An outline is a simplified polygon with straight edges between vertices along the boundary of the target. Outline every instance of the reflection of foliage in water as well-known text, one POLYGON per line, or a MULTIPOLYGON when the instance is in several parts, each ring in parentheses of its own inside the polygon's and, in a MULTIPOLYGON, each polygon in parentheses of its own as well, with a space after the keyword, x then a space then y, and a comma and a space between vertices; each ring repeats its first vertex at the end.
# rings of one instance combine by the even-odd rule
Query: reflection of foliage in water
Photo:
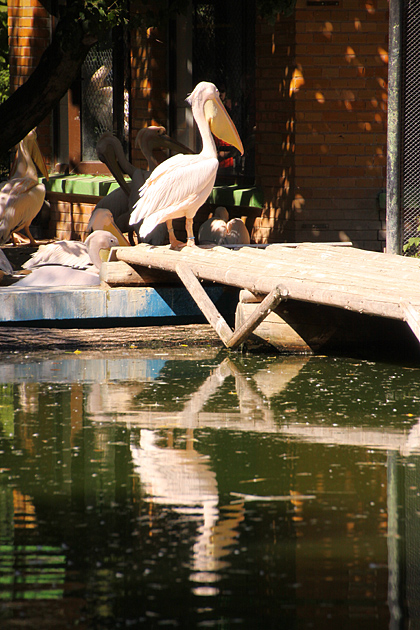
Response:
POLYGON ((404 425, 404 421, 411 422, 410 418, 415 415, 420 401, 420 369, 406 367, 398 370, 395 365, 389 364, 319 357, 311 359, 302 369, 297 377, 289 383, 287 389, 271 401, 272 407, 279 411, 282 418, 287 418, 291 409, 295 409, 298 417, 301 421, 310 419, 311 422, 333 422, 346 425, 392 426, 394 422, 404 425))
POLYGON ((13 401, 13 385, 9 384, 5 384, 0 386, 0 429, 6 437, 14 435, 13 434, 14 406, 13 401))
MULTIPOLYGON (((202 524, 198 519, 142 495, 142 480, 133 469, 129 445, 137 444, 146 414, 127 424, 123 409, 94 422, 86 410, 90 388, 81 377, 65 383, 23 383, 6 385, 1 403, 14 412, 14 431, 5 433, 0 441, 4 472, 0 479, 8 500, 0 502, 0 535, 9 527, 17 554, 21 545, 34 544, 34 557, 48 546, 56 552, 66 570, 65 597, 56 599, 61 613, 70 600, 74 624, 100 628, 168 626, 188 627, 215 627, 224 618, 227 627, 237 625, 244 629, 294 627, 297 618, 310 618, 313 608, 346 620, 356 609, 361 621, 374 622, 370 627, 383 628, 387 622, 388 552, 387 453, 357 447, 303 443, 279 434, 273 425, 261 430, 243 429, 238 421, 218 428, 217 406, 238 413, 236 383, 250 383, 248 394, 260 395, 259 404, 269 404, 279 422, 315 422, 379 425, 386 429, 414 424, 408 414, 420 397, 419 372, 391 365, 322 358, 258 357, 244 355, 229 359, 231 372, 205 407, 215 425, 195 428, 189 444, 208 462, 208 468, 216 474, 219 518, 212 532, 213 539, 231 534, 221 556, 225 563, 210 584, 220 589, 220 595, 197 599, 192 589, 209 583, 192 581, 191 553, 202 524), (20 494, 35 511, 35 528, 15 526, 11 498, 20 494), (272 395, 262 394, 264 375, 271 380, 272 395), (304 492, 316 498, 298 500, 304 492)), ((131 381, 120 381, 121 388, 136 393, 133 408, 139 413, 144 405, 155 405, 156 412, 182 407, 220 364, 218 358, 204 361, 168 360, 139 394, 131 381)), ((158 446, 164 466, 165 449, 186 449, 185 429, 171 429, 164 414, 158 422, 158 446)), ((58 609, 46 601, 38 603, 49 622, 58 609)), ((407 524, 406 500, 401 495, 401 519, 407 524)), ((25 611, 23 602, 13 601, 14 611, 25 611)), ((410 467, 418 474, 418 460, 411 456, 410 467)), ((32 610, 26 609, 28 625, 32 620, 32 610)), ((406 485, 417 495, 417 483, 406 485)), ((399 461, 401 479, 406 471, 399 461)), ((12 593, 7 584, 2 593, 12 593)))

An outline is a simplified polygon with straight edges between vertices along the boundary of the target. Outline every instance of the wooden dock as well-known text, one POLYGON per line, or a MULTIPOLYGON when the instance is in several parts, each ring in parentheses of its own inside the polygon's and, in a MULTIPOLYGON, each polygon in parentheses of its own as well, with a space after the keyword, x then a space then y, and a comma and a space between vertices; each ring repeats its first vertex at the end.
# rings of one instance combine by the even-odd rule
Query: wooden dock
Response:
POLYGON ((162 272, 178 276, 227 347, 234 348, 246 341, 252 333, 282 350, 302 352, 396 350, 420 356, 420 260, 329 244, 303 243, 295 246, 275 244, 262 248, 247 246, 231 249, 224 247, 197 247, 174 251, 166 247, 153 247, 144 244, 129 248, 115 248, 101 271, 101 279, 110 284, 140 284, 154 280, 162 283, 162 272), (208 281, 241 289, 240 300, 237 310, 235 331, 231 329, 204 291, 200 281, 208 281))
POLYGON ((186 247, 180 251, 146 245, 113 249, 107 262, 101 267, 101 287, 18 288, 18 285, 0 290, 0 326, 17 325, 59 327, 104 327, 162 325, 210 322, 227 348, 235 349, 245 343, 248 347, 264 344, 286 353, 340 353, 365 356, 397 354, 420 361, 420 260, 411 258, 362 250, 347 245, 302 243, 261 246, 213 247, 186 247))

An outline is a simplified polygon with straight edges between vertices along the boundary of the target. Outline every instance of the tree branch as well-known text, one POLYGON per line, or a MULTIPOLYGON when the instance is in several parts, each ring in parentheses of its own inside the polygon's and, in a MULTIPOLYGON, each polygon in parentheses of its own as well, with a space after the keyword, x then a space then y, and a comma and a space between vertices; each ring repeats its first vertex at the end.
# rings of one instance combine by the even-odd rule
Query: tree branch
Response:
POLYGON ((2 129, 0 135, 0 154, 4 154, 14 146, 45 118, 59 102, 66 93, 69 87, 78 76, 81 66, 89 50, 96 40, 85 35, 80 24, 73 20, 71 24, 64 20, 60 20, 54 33, 50 44, 44 52, 38 65, 25 83, 14 92, 0 107, 0 120, 2 120, 2 129))

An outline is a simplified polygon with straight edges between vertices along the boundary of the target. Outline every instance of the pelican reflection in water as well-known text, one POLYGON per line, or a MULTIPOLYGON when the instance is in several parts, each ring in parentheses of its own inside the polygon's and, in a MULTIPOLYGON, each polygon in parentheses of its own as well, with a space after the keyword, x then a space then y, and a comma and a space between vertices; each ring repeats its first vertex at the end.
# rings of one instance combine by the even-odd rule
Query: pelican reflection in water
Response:
MULTIPOLYGON (((267 402, 268 397, 282 390, 299 371, 307 359, 292 360, 292 366, 282 374, 283 361, 279 369, 270 371, 270 382, 264 387, 262 375, 259 387, 253 387, 236 363, 228 358, 212 369, 208 377, 190 396, 180 411, 164 413, 162 409, 153 411, 153 404, 140 412, 133 397, 141 395, 142 388, 137 383, 137 392, 126 384, 102 383, 99 391, 97 387, 91 388, 95 403, 88 401, 88 407, 94 420, 102 424, 111 420, 116 412, 132 428, 141 427, 131 435, 130 449, 134 470, 139 476, 145 501, 155 505, 168 506, 178 514, 197 524, 197 533, 192 548, 191 570, 190 579, 194 584, 193 591, 199 595, 216 595, 218 590, 216 585, 221 576, 221 571, 229 565, 228 559, 237 538, 239 523, 244 519, 245 501, 235 495, 227 505, 220 505, 219 491, 216 476, 209 456, 201 453, 195 448, 194 428, 206 426, 229 427, 268 431, 277 431, 277 425, 267 402), (241 412, 207 413, 203 409, 207 402, 216 394, 227 378, 233 375, 241 412), (169 424, 185 431, 184 438, 179 438, 175 441, 172 429, 158 430, 160 426, 169 424), (185 440, 185 448, 179 448, 179 439, 185 440)), ((150 380, 149 371, 144 369, 144 379, 150 380)), ((154 370, 152 379, 159 380, 159 374, 154 370)), ((160 372, 164 367, 165 361, 160 359, 160 372)), ((156 368, 156 359, 149 359, 156 368)), ((153 520, 153 510, 149 516, 153 520)))

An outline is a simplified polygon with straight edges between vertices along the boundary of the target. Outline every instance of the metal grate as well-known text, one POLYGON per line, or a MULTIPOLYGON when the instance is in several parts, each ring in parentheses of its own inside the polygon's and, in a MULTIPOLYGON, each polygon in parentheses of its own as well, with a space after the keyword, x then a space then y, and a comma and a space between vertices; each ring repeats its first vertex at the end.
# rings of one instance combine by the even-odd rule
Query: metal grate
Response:
POLYGON ((234 160, 233 173, 254 177, 254 148, 255 106, 254 96, 255 80, 255 8, 252 3, 241 0, 209 0, 205 2, 198 0, 194 3, 193 60, 193 85, 203 80, 215 83, 225 100, 225 104, 238 130, 244 145, 245 153, 243 159, 237 154, 234 160))
POLYGON ((404 253, 411 255, 420 255, 420 244, 416 239, 420 239, 420 74, 419 70, 420 62, 420 3, 416 0, 404 0, 403 13, 403 47, 402 102, 402 136, 401 159, 401 198, 402 220, 402 236, 404 253))
POLYGON ((89 51, 82 68, 82 100, 81 123, 82 147, 82 161, 97 161, 96 146, 99 137, 106 131, 112 132, 119 127, 123 129, 123 144, 127 145, 129 132, 129 91, 124 87, 123 118, 123 123, 119 126, 115 120, 114 110, 115 100, 114 87, 116 83, 115 70, 116 66, 112 47, 101 49, 97 44, 89 51))

